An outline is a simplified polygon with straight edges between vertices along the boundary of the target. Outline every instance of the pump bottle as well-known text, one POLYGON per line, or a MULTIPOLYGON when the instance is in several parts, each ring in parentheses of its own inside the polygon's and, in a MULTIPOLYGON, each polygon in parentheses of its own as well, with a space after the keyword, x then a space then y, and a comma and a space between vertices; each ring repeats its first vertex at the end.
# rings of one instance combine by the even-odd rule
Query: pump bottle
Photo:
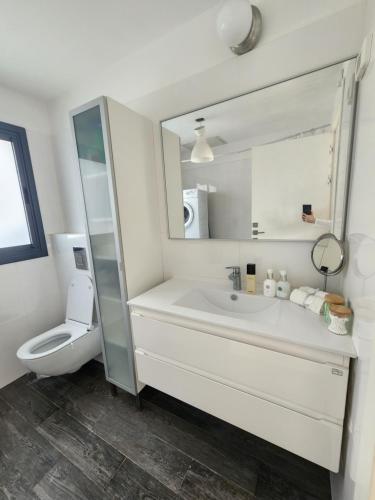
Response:
POLYGON ((277 284, 277 288, 276 293, 277 297, 281 298, 282 299, 289 299, 290 294, 291 290, 290 284, 287 280, 287 273, 285 270, 281 270, 280 273, 280 279, 277 284))
POLYGON ((273 270, 268 268, 267 273, 267 277, 263 285, 263 290, 264 296, 269 297, 275 297, 276 293, 276 282, 273 277, 273 270))

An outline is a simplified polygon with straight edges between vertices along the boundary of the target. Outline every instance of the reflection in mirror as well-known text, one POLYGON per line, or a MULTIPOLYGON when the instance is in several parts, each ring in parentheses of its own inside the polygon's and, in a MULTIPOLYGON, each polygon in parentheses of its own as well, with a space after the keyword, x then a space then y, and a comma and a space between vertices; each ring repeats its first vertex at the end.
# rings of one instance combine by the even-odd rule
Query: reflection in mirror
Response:
POLYGON ((342 269, 344 262, 344 248, 342 243, 332 234, 328 233, 320 236, 313 246, 311 254, 312 261, 315 268, 318 272, 326 276, 338 274, 342 269))
POLYGON ((355 96, 354 61, 350 60, 162 122, 164 161, 170 237, 195 239, 210 238, 243 240, 254 239, 283 240, 314 240, 322 234, 331 232, 342 240, 344 230, 347 189, 355 96))

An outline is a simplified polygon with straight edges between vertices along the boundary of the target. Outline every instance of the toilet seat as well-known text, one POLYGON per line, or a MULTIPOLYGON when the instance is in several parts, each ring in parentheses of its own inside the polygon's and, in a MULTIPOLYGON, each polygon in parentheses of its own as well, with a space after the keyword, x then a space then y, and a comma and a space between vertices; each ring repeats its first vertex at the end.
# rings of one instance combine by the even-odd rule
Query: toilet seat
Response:
POLYGON ((101 351, 100 336, 100 328, 96 325, 92 325, 94 292, 91 278, 84 274, 77 274, 69 285, 67 303, 65 323, 40 334, 24 343, 17 351, 17 358, 31 371, 42 376, 56 376, 76 371, 85 363, 99 355, 101 351))
POLYGON ((69 344, 73 344, 76 340, 89 333, 88 326, 84 324, 68 320, 68 321, 31 339, 23 344, 19 349, 17 353, 18 358, 22 360, 32 360, 48 356, 62 349, 69 344), (52 343, 55 339, 56 343, 52 343), (42 349, 44 345, 46 348, 42 349), (69 338, 63 338, 67 336, 69 338))
POLYGON ((101 351, 100 338, 100 330, 98 326, 92 324, 94 297, 93 285, 90 277, 86 274, 76 274, 69 286, 65 322, 25 342, 17 351, 17 357, 30 371, 45 377, 60 375, 77 371, 83 364, 99 355, 101 351))
POLYGON ((66 312, 66 323, 70 322, 82 324, 89 328, 92 326, 93 311, 94 293, 93 285, 90 277, 83 274, 78 274, 71 282, 68 290, 66 312))

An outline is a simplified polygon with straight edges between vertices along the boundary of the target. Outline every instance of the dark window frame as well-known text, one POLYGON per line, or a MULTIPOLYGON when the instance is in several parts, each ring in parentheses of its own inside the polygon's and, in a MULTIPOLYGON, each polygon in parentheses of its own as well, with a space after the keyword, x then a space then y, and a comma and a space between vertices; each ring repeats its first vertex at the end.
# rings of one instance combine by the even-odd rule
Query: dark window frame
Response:
MULTIPOLYGON (((48 252, 36 188, 33 172, 32 165, 25 128, 0 121, 0 139, 12 142, 19 181, 24 204, 31 242, 30 244, 0 248, 0 265, 48 256, 48 252)), ((0 189, 5 189, 5 186, 0 186, 0 189)))

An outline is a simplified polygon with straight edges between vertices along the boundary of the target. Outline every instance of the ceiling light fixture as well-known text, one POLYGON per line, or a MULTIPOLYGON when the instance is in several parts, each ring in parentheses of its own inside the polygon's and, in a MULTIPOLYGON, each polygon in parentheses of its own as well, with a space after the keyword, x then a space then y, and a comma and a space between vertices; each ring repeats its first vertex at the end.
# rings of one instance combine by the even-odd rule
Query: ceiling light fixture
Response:
POLYGON ((191 155, 190 161, 193 163, 203 163, 210 162, 214 160, 214 155, 211 148, 208 143, 205 134, 205 127, 203 124, 205 120, 204 118, 199 118, 195 120, 199 125, 194 131, 196 135, 196 142, 192 150, 191 155))
POLYGON ((242 55, 253 49, 256 45, 260 37, 262 25, 262 18, 259 9, 255 6, 250 4, 249 0, 227 0, 221 8, 217 17, 217 30, 220 37, 232 51, 237 55, 242 55))

